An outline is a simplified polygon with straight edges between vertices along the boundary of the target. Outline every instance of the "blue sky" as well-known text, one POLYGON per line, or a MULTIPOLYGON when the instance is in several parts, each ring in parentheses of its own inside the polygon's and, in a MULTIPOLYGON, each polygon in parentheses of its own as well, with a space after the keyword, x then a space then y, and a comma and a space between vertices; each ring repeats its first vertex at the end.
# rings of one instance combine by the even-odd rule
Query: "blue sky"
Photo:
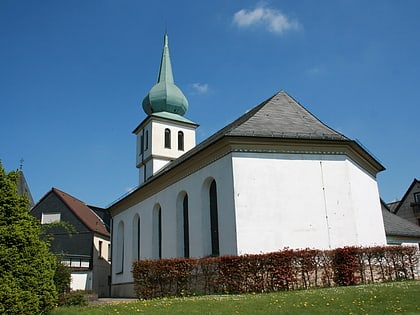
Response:
POLYGON ((388 169, 378 175, 379 192, 385 201, 400 199, 415 177, 419 178, 420 134, 420 1, 357 0, 245 1, 216 1, 65 0, 0 0, 0 158, 7 171, 19 168, 19 159, 24 158, 23 170, 36 202, 54 186, 90 204, 106 206, 137 184, 138 173, 135 164, 135 137, 131 132, 145 117, 140 102, 157 80, 164 33, 168 32, 175 83, 182 89, 190 104, 186 117, 200 124, 196 138, 200 142, 222 127, 280 90, 287 92, 325 123, 350 138, 359 140, 388 169))

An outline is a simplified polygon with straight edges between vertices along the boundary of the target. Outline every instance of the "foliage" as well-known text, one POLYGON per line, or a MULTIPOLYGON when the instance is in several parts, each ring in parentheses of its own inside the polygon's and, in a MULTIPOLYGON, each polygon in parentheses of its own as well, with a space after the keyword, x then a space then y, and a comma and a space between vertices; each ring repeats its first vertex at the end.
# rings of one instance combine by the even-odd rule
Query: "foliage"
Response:
POLYGON ((78 290, 70 292, 60 295, 59 301, 59 305, 62 306, 86 306, 88 305, 88 301, 87 296, 88 292, 83 290, 78 290))
POLYGON ((342 248, 338 248, 333 251, 332 262, 334 277, 334 282, 338 285, 344 286, 353 285, 357 283, 355 272, 356 269, 362 262, 357 259, 357 255, 359 251, 359 249, 355 247, 346 247, 342 248))
POLYGON ((60 295, 67 293, 70 291, 71 278, 71 271, 69 267, 63 264, 60 257, 58 255, 57 259, 57 263, 54 275, 54 281, 57 291, 60 295))
POLYGON ((116 301, 112 304, 86 307, 70 307, 58 308, 53 311, 53 315, 90 315, 117 314, 132 315, 136 314, 153 315, 169 314, 173 315, 190 314, 197 314, 202 315, 207 314, 218 315, 227 314, 258 315, 281 314, 295 315, 306 314, 316 315, 333 314, 367 314, 371 315, 394 314, 420 314, 420 308, 418 297, 420 286, 420 281, 402 281, 369 285, 323 288, 304 290, 285 291, 259 294, 225 295, 216 295, 152 299, 148 300, 139 300, 134 302, 116 301))
POLYGON ((53 280, 56 262, 54 255, 49 252, 49 245, 40 239, 40 224, 29 213, 29 204, 26 197, 17 195, 17 186, 19 175, 17 171, 6 173, 0 162, 0 314, 40 314, 48 312, 56 302, 56 289, 53 280))
POLYGON ((379 246, 366 248, 358 247, 347 247, 324 251, 311 249, 297 250, 286 249, 282 251, 267 254, 236 256, 213 257, 197 259, 178 259, 142 260, 133 263, 133 274, 135 286, 135 291, 138 297, 148 299, 155 297, 223 293, 233 294, 240 293, 283 291, 335 285, 341 286, 407 279, 414 279, 419 258, 418 250, 414 247, 400 246, 379 246))

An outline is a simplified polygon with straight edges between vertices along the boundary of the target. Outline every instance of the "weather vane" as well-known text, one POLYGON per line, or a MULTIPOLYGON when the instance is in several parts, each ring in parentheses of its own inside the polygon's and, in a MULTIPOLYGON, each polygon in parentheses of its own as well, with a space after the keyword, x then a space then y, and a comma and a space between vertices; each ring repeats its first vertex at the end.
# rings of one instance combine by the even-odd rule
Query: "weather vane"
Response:
POLYGON ((23 168, 23 164, 24 160, 22 157, 19 162, 20 162, 20 165, 19 168, 21 172, 23 168))

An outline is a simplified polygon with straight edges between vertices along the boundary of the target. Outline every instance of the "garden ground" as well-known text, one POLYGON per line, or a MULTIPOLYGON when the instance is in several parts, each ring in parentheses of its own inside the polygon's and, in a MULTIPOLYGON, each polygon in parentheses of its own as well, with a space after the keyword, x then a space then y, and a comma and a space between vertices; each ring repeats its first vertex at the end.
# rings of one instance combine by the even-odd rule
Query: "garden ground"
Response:
POLYGON ((259 294, 197 296, 181 298, 163 298, 147 300, 139 300, 135 301, 123 299, 101 300, 111 304, 103 304, 95 306, 81 307, 63 307, 55 309, 51 314, 58 315, 76 314, 81 315, 88 314, 97 315, 102 314, 198 314, 202 315, 207 314, 306 314, 316 315, 333 314, 381 314, 420 314, 420 281, 404 281, 402 282, 392 282, 370 285, 362 285, 358 286, 325 288, 296 291, 287 291, 259 294))

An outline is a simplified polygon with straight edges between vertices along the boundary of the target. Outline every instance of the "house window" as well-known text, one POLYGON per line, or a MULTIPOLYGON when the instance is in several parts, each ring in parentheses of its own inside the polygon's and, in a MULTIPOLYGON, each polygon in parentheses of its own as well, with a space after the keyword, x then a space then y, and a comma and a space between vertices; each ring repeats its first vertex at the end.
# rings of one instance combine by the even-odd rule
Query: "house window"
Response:
POLYGON ((156 205, 154 210, 153 213, 153 234, 152 238, 153 246, 153 258, 160 259, 162 258, 162 213, 160 205, 156 205))
POLYGON ((189 258, 189 223, 188 204, 188 196, 187 193, 183 199, 183 247, 184 253, 183 253, 185 258, 189 258))
POLYGON ((41 224, 48 224, 53 223, 60 222, 61 218, 61 213, 42 213, 41 220, 41 224))
POLYGON ((180 151, 184 151, 184 133, 181 131, 179 131, 178 134, 178 150, 180 151))
POLYGON ((116 273, 123 273, 124 259, 124 223, 120 220, 117 231, 117 235, 116 258, 116 273))
POLYGON ((210 210, 210 218, 211 240, 211 255, 214 256, 219 256, 220 252, 219 247, 219 235, 218 218, 217 195, 217 189, 215 180, 213 180, 210 185, 209 194, 210 206, 209 204, 210 210))
POLYGON ((164 147, 170 149, 171 147, 171 133, 170 129, 166 128, 165 130, 164 141, 164 147))
POLYGON ((98 249, 99 253, 98 254, 99 258, 101 258, 103 253, 102 252, 103 241, 99 241, 99 251, 98 249))
POLYGON ((414 197, 415 203, 416 203, 420 204, 420 192, 416 192, 418 193, 414 193, 414 197))

